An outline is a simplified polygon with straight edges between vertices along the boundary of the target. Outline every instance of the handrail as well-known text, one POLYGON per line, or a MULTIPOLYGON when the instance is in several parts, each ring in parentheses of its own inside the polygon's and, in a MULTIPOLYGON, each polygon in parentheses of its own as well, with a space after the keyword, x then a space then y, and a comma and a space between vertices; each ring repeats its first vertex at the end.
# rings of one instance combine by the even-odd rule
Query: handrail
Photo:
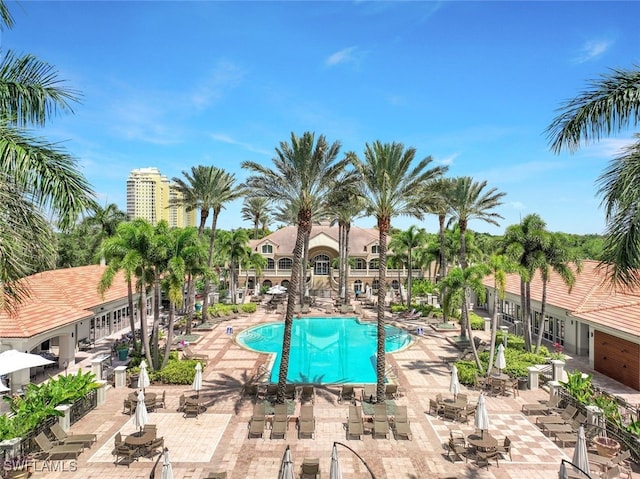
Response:
POLYGON ((578 466, 571 462, 571 461, 564 459, 562 459, 559 474, 559 479, 567 479, 568 475, 566 471, 566 465, 564 464, 568 464, 572 467, 576 469, 581 473, 588 479, 592 479, 592 477, 586 472, 578 466))
POLYGON ((372 479, 376 479, 375 475, 369 466, 363 458, 353 449, 347 445, 343 443, 335 441, 334 440, 334 445, 340 445, 346 448, 352 452, 364 465, 369 473, 372 479))
POLYGON ((162 453, 159 454, 157 459, 153 466, 149 476, 149 479, 155 479, 155 471, 158 464, 160 460, 160 458, 164 457, 164 453, 169 450, 165 447, 162 452, 162 453))

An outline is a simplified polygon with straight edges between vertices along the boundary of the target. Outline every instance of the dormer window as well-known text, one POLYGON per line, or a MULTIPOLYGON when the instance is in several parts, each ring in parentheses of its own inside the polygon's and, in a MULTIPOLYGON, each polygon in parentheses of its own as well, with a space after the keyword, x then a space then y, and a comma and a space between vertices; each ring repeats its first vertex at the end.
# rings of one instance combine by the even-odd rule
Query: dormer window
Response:
POLYGON ((374 254, 379 254, 379 245, 373 245, 371 248, 371 253, 374 254))
POLYGON ((262 245, 262 254, 273 254, 273 246, 270 244, 266 244, 262 245))

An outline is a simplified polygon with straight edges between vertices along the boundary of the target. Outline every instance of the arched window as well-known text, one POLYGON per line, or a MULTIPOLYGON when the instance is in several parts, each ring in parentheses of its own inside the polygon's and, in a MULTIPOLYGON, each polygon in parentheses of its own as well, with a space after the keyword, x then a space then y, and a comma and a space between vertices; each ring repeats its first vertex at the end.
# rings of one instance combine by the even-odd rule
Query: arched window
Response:
POLYGON ((391 285, 391 286, 394 290, 398 290, 399 288, 399 284, 398 280, 392 280, 391 285))
POLYGON ((379 259, 376 258, 369 261, 369 269, 373 269, 375 270, 379 269, 379 259))
POLYGON ((375 292, 377 292, 379 284, 379 280, 378 279, 374 279, 372 282, 372 290, 375 292))
POLYGON ((267 262, 266 267, 267 270, 274 270, 275 268, 275 261, 271 258, 267 258, 267 262))
POLYGON ((267 279, 262 282, 262 286, 265 287, 269 288, 272 287, 272 281, 267 279))
POLYGON ((374 254, 379 254, 379 245, 373 245, 371 248, 371 253, 374 254))
POLYGON ((362 258, 356 258, 355 261, 354 270, 366 270, 367 265, 366 260, 365 260, 362 258))
POLYGON ((320 254, 315 256, 312 261, 315 275, 329 275, 330 260, 329 256, 324 254, 320 254))
POLYGON ((291 270, 292 268, 292 259, 290 258, 282 258, 278 260, 278 269, 283 270, 291 270))
POLYGON ((290 284, 290 281, 288 280, 284 280, 282 281, 281 282, 281 286, 288 289, 290 284))
POLYGON ((273 246, 270 244, 263 244, 261 250, 263 255, 264 254, 273 254, 273 246))

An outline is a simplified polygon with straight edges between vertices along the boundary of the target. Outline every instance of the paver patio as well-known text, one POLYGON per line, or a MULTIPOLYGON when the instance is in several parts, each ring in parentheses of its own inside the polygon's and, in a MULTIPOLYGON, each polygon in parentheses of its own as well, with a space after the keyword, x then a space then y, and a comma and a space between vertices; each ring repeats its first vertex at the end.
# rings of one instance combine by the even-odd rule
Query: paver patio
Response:
MULTIPOLYGON (((453 353, 445 335, 428 329, 407 349, 388 356, 389 363, 394 366, 403 395, 397 402, 407 406, 413 440, 373 438, 366 433, 361 440, 347 440, 345 428, 348 406, 337 402, 339 386, 317 386, 314 408, 316 423, 315 439, 298 439, 294 422, 290 423, 286 439, 269 439, 268 430, 264 438, 247 439, 247 427, 253 406, 251 400, 240 396, 243 384, 258 371, 259 366, 265 362, 266 355, 246 350, 236 344, 232 334, 227 334, 227 326, 232 326, 235 334, 256 323, 281 320, 281 316, 258 309, 258 313, 225 321, 211 331, 202 333, 202 338, 192 349, 209 355, 209 366, 205 369, 202 395, 211 398, 207 410, 196 418, 185 418, 177 410, 180 393, 189 393, 189 387, 153 385, 148 389, 157 392, 167 391, 167 408, 150 413, 151 422, 156 424, 169 449, 175 479, 202 479, 211 471, 227 471, 228 477, 256 479, 277 478, 284 449, 289 445, 297 474, 304 458, 320 458, 321 477, 328 478, 333 441, 346 443, 363 457, 379 479, 456 478, 556 478, 561 458, 570 459, 574 448, 560 448, 534 425, 535 416, 527 417, 520 413, 521 405, 549 397, 546 390, 521 391, 519 397, 486 397, 492 434, 501 440, 507 434, 513 441, 512 461, 506 459, 481 469, 471 461, 453 463, 447 459, 446 445, 450 429, 471 433, 474 423, 462 424, 428 415, 429 399, 440 393, 448 397, 450 372, 440 358, 453 353)), ((155 461, 144 457, 127 466, 114 466, 111 452, 117 431, 127 434, 134 431, 132 418, 122 413, 123 399, 132 391, 128 387, 107 390, 107 402, 73 425, 71 433, 97 433, 98 443, 81 454, 76 470, 36 471, 35 477, 62 478, 74 476, 88 479, 125 478, 148 478, 155 461)), ((362 463, 344 447, 338 449, 344 479, 370 478, 362 463)), ((640 402, 640 394, 613 381, 597 377, 607 382, 607 386, 634 403, 640 402)), ((480 392, 463 387, 474 404, 480 392)), ((583 363, 569 361, 568 369, 587 369, 583 363)), ((399 326, 415 329, 415 323, 404 322, 399 326)), ((68 369, 88 368, 85 362, 68 369)), ((160 477, 161 463, 155 477, 160 477)))

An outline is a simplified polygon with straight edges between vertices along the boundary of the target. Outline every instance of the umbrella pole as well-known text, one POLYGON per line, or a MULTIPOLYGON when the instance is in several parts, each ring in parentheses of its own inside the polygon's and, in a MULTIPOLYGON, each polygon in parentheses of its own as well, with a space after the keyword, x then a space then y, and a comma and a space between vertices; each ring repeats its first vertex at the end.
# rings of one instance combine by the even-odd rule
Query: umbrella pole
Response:
POLYGON ((367 463, 355 450, 343 443, 335 441, 333 445, 340 445, 348 449, 349 450, 362 462, 369 473, 372 479, 376 479, 375 475, 367 463))
POLYGON ((158 455, 158 457, 152 468, 152 469, 149 475, 149 479, 155 479, 155 470, 160 460, 164 455, 164 453, 169 449, 165 447, 162 453, 158 455))

